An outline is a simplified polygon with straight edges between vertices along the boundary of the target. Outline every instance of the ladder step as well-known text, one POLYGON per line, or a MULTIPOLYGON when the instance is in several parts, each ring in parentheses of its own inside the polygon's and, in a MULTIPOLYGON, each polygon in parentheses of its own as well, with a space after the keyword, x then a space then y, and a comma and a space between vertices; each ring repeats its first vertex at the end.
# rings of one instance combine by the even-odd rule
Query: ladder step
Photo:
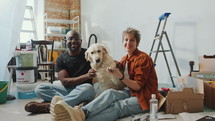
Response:
POLYGON ((19 32, 25 33, 29 33, 33 34, 35 40, 39 39, 37 37, 37 35, 36 28, 34 16, 33 12, 33 8, 30 6, 26 6, 26 8, 24 9, 29 10, 26 12, 29 12, 29 17, 24 17, 23 21, 24 22, 22 23, 27 22, 31 23, 32 27, 33 30, 29 29, 23 29, 19 32))
POLYGON ((153 39, 155 40, 159 40, 161 36, 157 36, 153 39))
POLYGON ((24 18, 25 21, 34 21, 34 19, 30 18, 24 18))
POLYGON ((32 33, 36 32, 33 30, 21 30, 21 32, 32 33))
POLYGON ((160 50, 158 51, 151 51, 152 53, 161 52, 168 52, 172 50, 160 50))
POLYGON ((169 76, 172 78, 179 78, 176 76, 169 76))

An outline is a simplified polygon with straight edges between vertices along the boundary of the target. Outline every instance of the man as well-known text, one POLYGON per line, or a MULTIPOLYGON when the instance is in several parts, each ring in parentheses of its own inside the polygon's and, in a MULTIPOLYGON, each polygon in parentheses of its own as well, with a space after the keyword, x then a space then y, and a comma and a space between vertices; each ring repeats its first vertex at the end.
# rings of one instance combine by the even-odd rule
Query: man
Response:
POLYGON ((44 100, 45 101, 40 103, 38 102, 30 102, 26 104, 25 109, 27 112, 38 113, 49 113, 50 109, 50 103, 52 99, 54 96, 58 96, 60 99, 57 100, 63 100, 69 104, 69 105, 74 106, 79 104, 85 101, 91 101, 94 97, 95 92, 93 87, 92 84, 92 78, 96 76, 94 70, 90 68, 90 63, 86 61, 84 53, 85 53, 86 49, 81 48, 82 41, 81 37, 79 33, 73 30, 72 30, 67 33, 66 37, 67 43, 67 51, 63 53, 57 58, 56 65, 56 72, 58 72, 58 77, 61 83, 56 83, 52 84, 48 83, 42 83, 37 86, 35 90, 36 96, 44 100))

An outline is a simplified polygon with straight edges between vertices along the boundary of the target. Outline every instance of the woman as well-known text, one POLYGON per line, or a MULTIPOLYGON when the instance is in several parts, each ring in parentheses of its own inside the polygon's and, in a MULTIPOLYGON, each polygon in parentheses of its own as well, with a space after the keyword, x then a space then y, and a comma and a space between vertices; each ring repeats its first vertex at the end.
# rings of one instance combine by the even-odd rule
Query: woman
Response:
POLYGON ((121 73, 118 68, 112 67, 107 68, 107 72, 116 76, 124 83, 129 87, 122 90, 117 90, 109 89, 105 91, 101 94, 98 97, 88 104, 80 108, 75 107, 73 108, 69 106, 69 105, 62 101, 58 101, 54 107, 54 111, 51 113, 54 118, 54 120, 59 121, 60 119, 64 119, 80 121, 84 120, 91 121, 113 121, 119 118, 145 112, 148 112, 149 108, 149 101, 151 98, 151 94, 156 94, 156 97, 158 97, 158 85, 157 78, 153 63, 151 58, 145 53, 137 49, 140 41, 140 34, 138 30, 128 27, 123 33, 123 45, 127 54, 121 59, 120 63, 123 68, 124 72, 125 73, 121 73), (109 70, 115 70, 113 71, 108 71, 109 70))

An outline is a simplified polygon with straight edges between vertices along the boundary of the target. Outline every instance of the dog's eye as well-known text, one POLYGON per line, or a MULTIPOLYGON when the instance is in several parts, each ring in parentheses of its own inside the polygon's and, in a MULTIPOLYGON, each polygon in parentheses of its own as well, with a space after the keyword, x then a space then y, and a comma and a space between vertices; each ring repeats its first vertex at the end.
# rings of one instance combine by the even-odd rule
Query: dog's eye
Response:
POLYGON ((100 50, 96 51, 99 53, 102 51, 100 50))
POLYGON ((91 52, 92 55, 94 52, 91 52))

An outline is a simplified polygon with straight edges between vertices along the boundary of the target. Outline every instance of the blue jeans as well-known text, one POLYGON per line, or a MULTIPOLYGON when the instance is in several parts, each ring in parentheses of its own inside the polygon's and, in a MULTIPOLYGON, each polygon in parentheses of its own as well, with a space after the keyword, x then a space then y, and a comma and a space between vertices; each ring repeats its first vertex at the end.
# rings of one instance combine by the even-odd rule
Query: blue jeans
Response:
POLYGON ((65 88, 60 81, 58 81, 53 84, 47 83, 42 83, 36 86, 35 92, 37 96, 45 101, 51 101, 54 96, 58 96, 62 97, 63 100, 71 106, 75 106, 83 102, 84 101, 89 101, 93 100, 95 93, 93 86, 90 84, 86 83, 76 86, 68 88, 65 88))
POLYGON ((108 89, 102 93, 96 98, 91 102, 83 107, 82 108, 86 113, 87 118, 86 121, 113 121, 120 118, 134 114, 142 113, 145 112, 149 112, 144 110, 143 111, 136 97, 132 97, 129 92, 129 90, 120 90, 122 91, 112 89, 108 89))

